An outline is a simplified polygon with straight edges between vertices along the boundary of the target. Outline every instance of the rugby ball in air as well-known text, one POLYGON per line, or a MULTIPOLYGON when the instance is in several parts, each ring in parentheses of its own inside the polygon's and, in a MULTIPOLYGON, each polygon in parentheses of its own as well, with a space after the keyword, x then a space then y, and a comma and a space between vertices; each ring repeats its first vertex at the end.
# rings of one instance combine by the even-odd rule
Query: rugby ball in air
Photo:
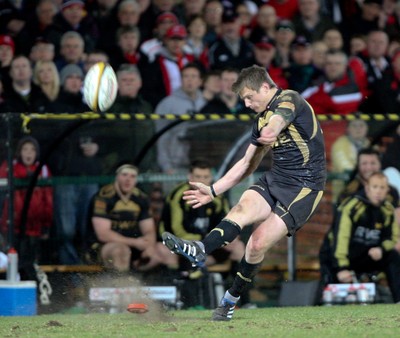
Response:
POLYGON ((118 90, 118 84, 116 75, 112 67, 108 63, 98 62, 91 67, 85 76, 83 88, 83 93, 86 104, 95 112, 104 112, 112 106, 116 98, 118 90))

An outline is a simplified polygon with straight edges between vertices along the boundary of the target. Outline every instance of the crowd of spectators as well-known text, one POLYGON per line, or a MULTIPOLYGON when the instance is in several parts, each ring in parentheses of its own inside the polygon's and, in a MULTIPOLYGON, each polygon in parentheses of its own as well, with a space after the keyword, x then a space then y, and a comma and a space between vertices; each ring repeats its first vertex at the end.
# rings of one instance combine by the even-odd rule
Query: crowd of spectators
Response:
MULTIPOLYGON (((0 0, 0 113, 15 113, 28 112, 77 113, 89 111, 82 94, 83 80, 90 66, 99 61, 109 62, 116 72, 118 80, 118 97, 109 111, 116 113, 172 114, 251 113, 231 90, 231 86, 237 79, 240 69, 256 64, 265 68, 280 88, 297 90, 312 106, 316 114, 397 113, 400 106, 400 2, 393 0, 352 0, 346 1, 306 0, 52 0, 18 1, 0 0)), ((77 231, 84 237, 90 199, 99 189, 99 185, 66 185, 54 189, 55 221, 59 234, 63 239, 60 249, 60 261, 66 264, 80 264, 74 242, 77 231)), ((100 163, 97 155, 103 146, 91 129, 84 133, 72 134, 49 165, 54 176, 79 176, 99 174, 100 163)), ((187 125, 183 124, 161 138, 145 168, 157 162, 157 169, 167 174, 186 173, 189 168, 187 125)), ((370 145, 366 129, 359 141, 352 133, 355 129, 365 127, 365 123, 358 121, 348 125, 348 132, 339 142, 347 142, 342 153, 348 160, 339 159, 336 163, 344 166, 336 171, 350 171, 356 167, 357 151, 370 145)), ((148 120, 136 128, 132 136, 138 153, 151 135, 165 127, 165 122, 148 120)))
POLYGON ((39 0, 35 1, 1 1, 0 13, 1 112, 33 111, 38 112, 60 111, 77 112, 70 107, 62 107, 52 104, 58 97, 56 73, 52 75, 54 83, 45 85, 46 77, 41 63, 46 62, 49 69, 55 65, 60 77, 63 68, 72 64, 80 68, 83 76, 94 62, 102 60, 110 63, 116 71, 126 64, 136 65, 143 80, 140 95, 156 110, 158 103, 181 86, 181 69, 188 63, 198 63, 203 78, 210 72, 229 68, 238 69, 255 64, 265 66, 279 86, 300 91, 312 103, 318 114, 334 113, 348 114, 358 110, 367 113, 394 113, 398 105, 398 61, 400 42, 400 6, 393 0, 330 1, 318 0, 254 1, 229 0, 169 1, 153 0, 39 0), (20 65, 24 60, 31 65, 20 65))

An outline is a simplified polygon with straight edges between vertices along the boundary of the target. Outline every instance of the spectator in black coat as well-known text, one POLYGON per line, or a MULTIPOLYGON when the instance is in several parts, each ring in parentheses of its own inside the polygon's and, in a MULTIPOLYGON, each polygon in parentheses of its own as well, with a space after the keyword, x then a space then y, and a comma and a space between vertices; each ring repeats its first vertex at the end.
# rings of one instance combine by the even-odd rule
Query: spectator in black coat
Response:
POLYGON ((241 24, 236 13, 231 10, 228 10, 223 13, 221 28, 221 37, 216 40, 210 47, 209 52, 209 57, 210 67, 213 69, 222 69, 228 67, 240 69, 251 66, 254 57, 253 46, 250 42, 240 36, 240 32, 241 24))
POLYGON ((69 31, 74 31, 80 34, 84 40, 85 52, 89 52, 95 48, 99 35, 99 30, 97 24, 92 16, 85 11, 85 5, 84 1, 74 0, 64 0, 61 6, 61 10, 54 18, 53 23, 48 29, 44 37, 51 41, 55 46, 57 51, 59 50, 60 42, 62 35, 69 31))
POLYGON ((5 88, 5 95, 4 93, 5 100, 2 109, 6 112, 22 112, 26 113, 39 112, 45 112, 48 104, 48 100, 40 88, 32 82, 33 73, 30 61, 26 56, 20 55, 15 57, 11 63, 10 70, 11 86, 5 88))
POLYGON ((24 27, 21 31, 16 37, 17 52, 22 53, 25 55, 28 55, 31 49, 35 44, 37 39, 46 35, 49 28, 53 23, 53 17, 57 14, 58 10, 56 3, 52 0, 39 0, 36 7, 31 19, 27 21, 24 27))
POLYGON ((85 104, 83 100, 83 96, 81 90, 83 83, 83 79, 84 77, 82 69, 76 65, 71 64, 66 66, 61 70, 60 74, 61 90, 58 97, 54 102, 49 105, 49 111, 59 113, 80 113, 90 111, 90 108, 85 104))

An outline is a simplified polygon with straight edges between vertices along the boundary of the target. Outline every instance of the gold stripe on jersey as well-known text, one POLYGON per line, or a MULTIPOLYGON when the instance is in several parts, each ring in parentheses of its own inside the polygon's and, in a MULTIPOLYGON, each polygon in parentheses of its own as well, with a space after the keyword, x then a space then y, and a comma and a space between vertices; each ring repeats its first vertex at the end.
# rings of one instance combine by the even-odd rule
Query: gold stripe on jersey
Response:
POLYGON ((310 154, 309 149, 306 143, 299 133, 296 128, 292 123, 288 127, 289 134, 290 134, 293 140, 296 144, 299 150, 303 156, 304 162, 303 160, 303 165, 309 161, 310 154))
MULTIPOLYGON (((313 127, 313 131, 311 136, 310 139, 310 140, 313 139, 316 135, 319 129, 317 120, 316 115, 311 105, 306 101, 305 101, 309 107, 312 112, 313 127)), ((321 127, 321 131, 323 134, 323 131, 321 127)))
POLYGON ((360 202, 356 199, 354 199, 349 201, 345 206, 344 204, 342 211, 342 216, 338 228, 339 230, 337 236, 338 237, 337 242, 336 251, 335 249, 334 255, 338 262, 339 267, 344 267, 349 265, 348 252, 349 248, 349 244, 351 235, 352 223, 351 218, 350 220, 351 211, 355 206, 358 210, 363 209, 356 205, 360 202))

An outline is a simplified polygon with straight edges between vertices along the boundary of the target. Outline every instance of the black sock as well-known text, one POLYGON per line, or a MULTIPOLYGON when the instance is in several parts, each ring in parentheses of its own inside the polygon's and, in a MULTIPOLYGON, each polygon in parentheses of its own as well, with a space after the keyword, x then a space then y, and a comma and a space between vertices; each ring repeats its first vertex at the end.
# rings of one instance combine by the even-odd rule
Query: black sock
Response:
POLYGON ((206 254, 208 254, 219 248, 223 247, 231 242, 239 235, 241 230, 240 226, 236 223, 227 219, 223 219, 202 241, 204 245, 206 254))
POLYGON ((249 264, 251 263, 246 262, 244 256, 240 264, 240 269, 237 273, 233 283, 232 287, 228 290, 231 295, 235 297, 239 297, 244 291, 247 288, 252 284, 253 278, 257 273, 262 264, 262 262, 254 264, 249 264))

